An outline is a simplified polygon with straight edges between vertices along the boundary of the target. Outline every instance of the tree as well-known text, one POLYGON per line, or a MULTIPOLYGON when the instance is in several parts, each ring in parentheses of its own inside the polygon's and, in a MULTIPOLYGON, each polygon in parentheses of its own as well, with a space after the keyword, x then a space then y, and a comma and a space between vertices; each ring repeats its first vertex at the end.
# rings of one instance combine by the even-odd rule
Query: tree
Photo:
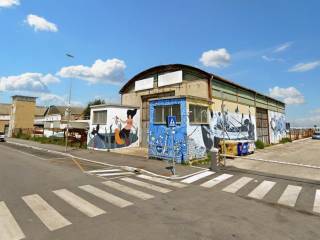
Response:
POLYGON ((90 117, 90 106, 102 104, 105 104, 105 100, 103 99, 95 99, 95 100, 88 102, 88 103, 84 111, 83 112, 84 117, 85 119, 89 119, 90 117))

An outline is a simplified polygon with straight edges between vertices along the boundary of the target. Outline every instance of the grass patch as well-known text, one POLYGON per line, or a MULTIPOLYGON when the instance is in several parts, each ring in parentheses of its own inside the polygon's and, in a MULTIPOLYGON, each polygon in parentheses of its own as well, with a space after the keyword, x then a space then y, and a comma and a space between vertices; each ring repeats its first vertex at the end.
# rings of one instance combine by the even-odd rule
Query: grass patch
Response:
MULTIPOLYGON (((65 141, 64 138, 53 137, 37 136, 31 136, 27 134, 21 133, 19 133, 14 136, 17 138, 26 140, 30 140, 41 143, 42 144, 51 144, 63 146, 65 145, 65 141)), ((69 147, 82 148, 87 148, 87 146, 86 144, 82 144, 81 146, 80 142, 70 142, 69 140, 68 145, 69 147)))
POLYGON ((260 140, 257 140, 255 143, 256 148, 259 149, 264 149, 265 148, 265 144, 260 140))
POLYGON ((284 144, 289 142, 293 142, 292 141, 291 139, 286 137, 287 138, 282 138, 280 141, 280 143, 284 144))

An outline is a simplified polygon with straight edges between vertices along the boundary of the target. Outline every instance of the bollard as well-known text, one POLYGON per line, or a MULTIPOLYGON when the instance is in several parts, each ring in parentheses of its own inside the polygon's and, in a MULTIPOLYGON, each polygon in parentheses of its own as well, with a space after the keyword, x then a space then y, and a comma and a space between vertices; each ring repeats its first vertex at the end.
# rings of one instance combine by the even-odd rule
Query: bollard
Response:
POLYGON ((213 148, 210 150, 211 160, 211 170, 214 171, 218 170, 218 154, 219 150, 217 148, 213 148))

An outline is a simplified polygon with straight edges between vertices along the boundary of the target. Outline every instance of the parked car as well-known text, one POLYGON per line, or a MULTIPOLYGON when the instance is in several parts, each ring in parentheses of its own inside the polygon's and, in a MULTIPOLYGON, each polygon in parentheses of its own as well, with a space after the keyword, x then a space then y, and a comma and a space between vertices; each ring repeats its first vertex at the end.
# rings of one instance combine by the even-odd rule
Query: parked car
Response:
POLYGON ((0 141, 4 142, 5 140, 5 133, 4 132, 0 132, 0 141))
POLYGON ((312 139, 316 139, 320 140, 320 131, 318 131, 314 133, 312 137, 312 139))

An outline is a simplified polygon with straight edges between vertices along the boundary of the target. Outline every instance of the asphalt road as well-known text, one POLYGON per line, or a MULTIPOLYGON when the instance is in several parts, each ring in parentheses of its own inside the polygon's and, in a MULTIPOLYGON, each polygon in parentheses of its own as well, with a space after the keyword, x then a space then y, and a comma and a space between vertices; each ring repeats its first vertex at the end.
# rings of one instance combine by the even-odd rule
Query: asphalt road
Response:
POLYGON ((118 240, 129 239, 162 239, 244 239, 248 240, 279 239, 320 239, 320 219, 318 211, 320 206, 314 206, 315 192, 320 186, 305 182, 230 171, 211 174, 191 183, 154 182, 154 179, 148 179, 133 175, 126 176, 131 183, 118 178, 108 182, 108 186, 101 183, 107 180, 95 175, 84 174, 83 170, 91 171, 102 167, 73 161, 60 156, 28 149, 13 147, 7 144, 0 144, 0 240, 24 239, 51 240, 66 239, 70 240, 77 239, 114 239, 118 240), (301 191, 294 207, 281 206, 278 202, 288 185, 299 187, 301 191), (223 191, 224 188, 244 178, 251 181, 235 193, 223 191), (131 180, 143 182, 144 186, 136 186, 131 180), (264 185, 260 192, 256 190, 260 184, 264 185), (253 190, 260 199, 255 200, 253 190), (222 182, 216 180, 207 182, 216 177, 222 182), (172 190, 165 193, 159 190, 172 190), (265 190, 266 196, 260 196, 265 190), (119 184, 126 186, 119 189, 119 184))

